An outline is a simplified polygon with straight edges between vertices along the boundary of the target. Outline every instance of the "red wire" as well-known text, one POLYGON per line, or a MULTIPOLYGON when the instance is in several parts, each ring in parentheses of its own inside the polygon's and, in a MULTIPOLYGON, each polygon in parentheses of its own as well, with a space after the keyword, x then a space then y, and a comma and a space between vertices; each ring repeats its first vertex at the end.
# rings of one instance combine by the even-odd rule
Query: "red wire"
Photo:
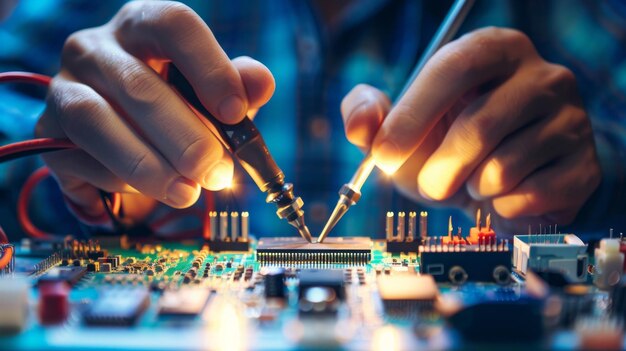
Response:
POLYGON ((42 239, 51 239, 54 235, 43 231, 38 228, 33 224, 28 215, 28 209, 31 196, 37 184, 42 180, 49 176, 49 170, 46 166, 38 169, 32 174, 29 177, 26 181, 21 190, 18 198, 17 211, 18 220, 25 233, 35 238, 42 239))
POLYGON ((4 254, 0 259, 0 270, 4 269, 7 265, 8 266, 11 261, 13 254, 14 250, 13 247, 9 246, 5 248, 4 254))
POLYGON ((27 72, 14 71, 12 72, 0 72, 0 82, 30 83, 38 84, 47 87, 50 83, 52 79, 51 77, 44 75, 35 73, 27 72))
POLYGON ((39 153, 51 151, 76 148, 76 145, 68 139, 42 138, 34 139, 12 143, 4 146, 0 146, 0 162, 8 160, 16 157, 16 155, 27 153, 32 153, 34 152, 39 153))

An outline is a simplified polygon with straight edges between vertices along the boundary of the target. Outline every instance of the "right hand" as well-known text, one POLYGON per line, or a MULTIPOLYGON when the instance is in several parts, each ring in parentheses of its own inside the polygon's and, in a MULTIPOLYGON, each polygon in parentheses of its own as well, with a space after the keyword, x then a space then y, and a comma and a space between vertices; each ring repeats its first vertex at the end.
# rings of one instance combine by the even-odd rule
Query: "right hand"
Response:
POLYGON ((45 154, 44 159, 57 179, 65 195, 89 215, 98 215, 104 212, 97 189, 113 192, 142 194, 176 208, 188 207, 198 200, 200 187, 218 191, 230 182, 233 172, 233 161, 218 140, 208 129, 204 118, 199 118, 159 75, 160 69, 170 60, 183 73, 208 111, 224 123, 235 123, 267 102, 274 92, 274 80, 268 69, 259 62, 247 57, 230 60, 218 43, 209 28, 195 12, 183 4, 172 2, 135 1, 125 5, 110 22, 100 27, 79 31, 68 38, 63 49, 61 70, 52 81, 47 98, 47 108, 36 126, 36 137, 70 138, 80 149, 45 154))

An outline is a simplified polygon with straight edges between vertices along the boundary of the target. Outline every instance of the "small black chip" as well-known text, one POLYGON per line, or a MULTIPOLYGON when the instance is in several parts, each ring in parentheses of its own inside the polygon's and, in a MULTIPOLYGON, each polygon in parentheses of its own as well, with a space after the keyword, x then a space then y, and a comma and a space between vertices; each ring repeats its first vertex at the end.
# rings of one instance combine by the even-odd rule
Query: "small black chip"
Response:
POLYGON ((334 290, 339 300, 345 300, 344 277, 342 270, 318 269, 304 269, 300 271, 299 278, 299 283, 300 295, 309 288, 314 287, 318 287, 329 288, 334 290))
POLYGON ((39 278, 39 282, 46 282, 53 281, 51 282, 65 281, 71 286, 75 285, 87 272, 87 268, 79 266, 60 266, 51 268, 48 272, 39 278))
POLYGON ((84 321, 87 325, 94 326, 131 326, 135 324, 137 320, 149 305, 149 294, 147 289, 143 288, 115 288, 117 289, 107 290, 102 293, 89 309, 87 309, 83 316, 84 321))

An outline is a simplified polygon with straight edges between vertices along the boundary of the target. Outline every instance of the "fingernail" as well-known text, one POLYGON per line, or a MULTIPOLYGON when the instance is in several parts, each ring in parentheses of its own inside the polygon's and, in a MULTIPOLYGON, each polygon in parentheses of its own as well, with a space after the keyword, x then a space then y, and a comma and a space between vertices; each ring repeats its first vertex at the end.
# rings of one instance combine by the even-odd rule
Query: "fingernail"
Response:
POLYGON ((191 204, 199 190, 196 184, 190 180, 183 177, 179 177, 172 182, 167 191, 166 200, 171 204, 178 207, 183 207, 191 204))
POLYGON ((372 151, 375 160, 378 167, 386 173, 390 175, 396 172, 401 165, 402 161, 399 149, 393 142, 388 140, 383 142, 378 147, 374 147, 372 151))
POLYGON ((226 120, 236 120, 246 114, 244 101, 240 97, 236 95, 231 95, 222 101, 219 106, 218 110, 220 117, 226 120))
POLYGON ((221 161, 209 170, 209 173, 205 176, 204 181, 204 187, 210 190, 215 191, 223 189, 229 186, 232 181, 232 176, 231 167, 226 163, 221 161))

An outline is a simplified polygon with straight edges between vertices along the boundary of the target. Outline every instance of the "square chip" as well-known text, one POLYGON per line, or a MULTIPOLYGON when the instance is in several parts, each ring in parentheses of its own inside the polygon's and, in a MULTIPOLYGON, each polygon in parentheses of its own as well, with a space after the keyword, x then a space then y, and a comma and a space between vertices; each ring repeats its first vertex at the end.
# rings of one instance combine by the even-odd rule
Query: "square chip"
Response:
POLYGON ((288 263, 313 263, 336 264, 365 264, 369 262, 371 258, 371 250, 372 242, 370 238, 362 237, 340 237, 328 238, 322 243, 308 243, 303 238, 290 237, 280 238, 264 238, 260 239, 257 247, 257 261, 264 263, 275 264, 288 263))
POLYGON ((133 326, 139 317, 149 305, 150 301, 148 290, 144 288, 114 288, 103 291, 99 297, 94 301, 92 306, 84 312, 83 319, 87 325, 96 326, 133 326))
POLYGON ((401 316, 409 316, 421 312, 432 310, 434 302, 439 293, 438 288, 433 277, 428 275, 402 274, 400 275, 381 276, 378 280, 378 290, 386 313, 390 315, 401 316))

